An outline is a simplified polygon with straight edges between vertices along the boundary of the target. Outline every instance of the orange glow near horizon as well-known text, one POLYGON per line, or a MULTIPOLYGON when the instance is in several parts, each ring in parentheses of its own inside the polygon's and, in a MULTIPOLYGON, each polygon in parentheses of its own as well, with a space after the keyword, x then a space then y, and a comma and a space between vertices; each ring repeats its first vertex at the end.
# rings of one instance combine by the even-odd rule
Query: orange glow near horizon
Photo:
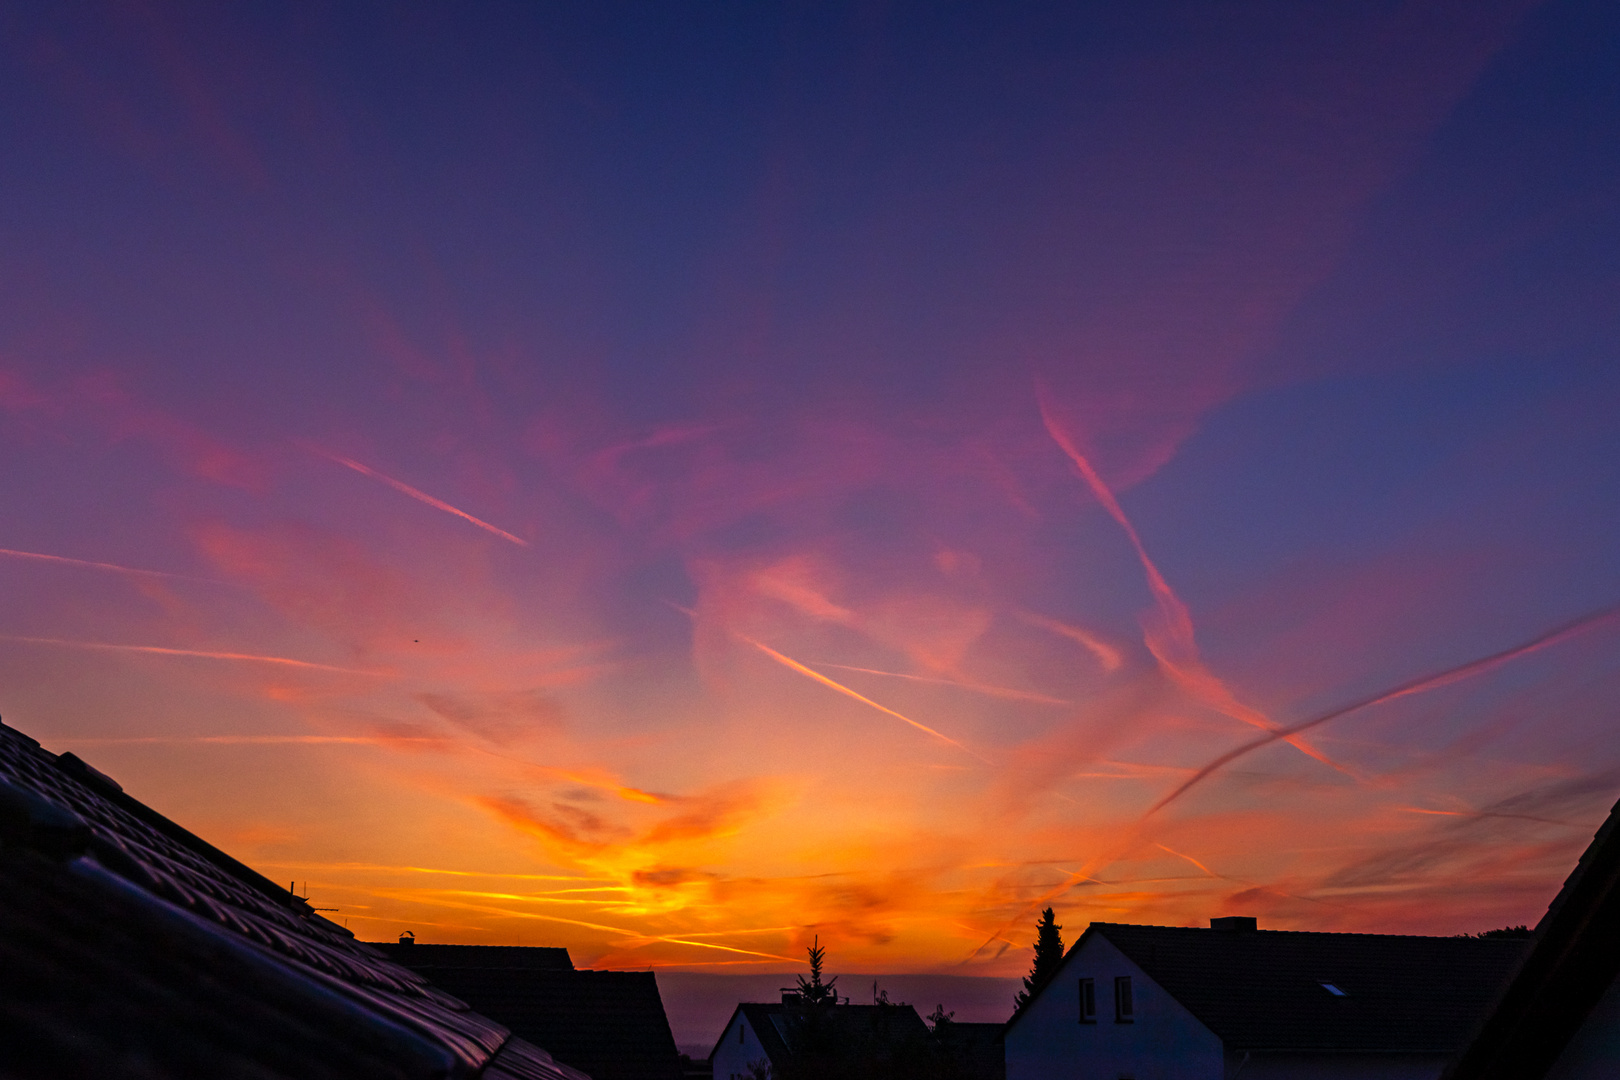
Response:
POLYGON ((1040 909, 1052 905, 1071 942, 1093 920, 1197 926, 1233 914, 1279 929, 1454 934, 1536 922, 1620 790, 1620 512, 1620 374, 1610 219, 1620 151, 1601 139, 1620 34, 1594 34, 1580 5, 1169 5, 971 5, 944 21, 923 5, 748 5, 740 18, 650 4, 633 20, 594 5, 438 5, 425 21, 343 4, 303 19, 164 3, 7 6, 24 61, 0 66, 7 94, 0 304, 0 715, 51 751, 78 753, 157 811, 278 881, 295 878, 362 939, 567 946, 579 966, 791 972, 819 934, 830 971, 1021 976, 1040 909))

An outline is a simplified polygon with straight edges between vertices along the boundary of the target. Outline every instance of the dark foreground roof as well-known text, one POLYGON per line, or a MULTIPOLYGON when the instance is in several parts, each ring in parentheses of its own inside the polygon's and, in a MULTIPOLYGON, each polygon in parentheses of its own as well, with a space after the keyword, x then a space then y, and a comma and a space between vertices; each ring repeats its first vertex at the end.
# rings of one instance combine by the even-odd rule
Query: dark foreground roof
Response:
POLYGON ((1527 950, 1526 940, 1162 927, 1093 923, 1073 949, 1097 934, 1116 946, 1233 1050, 1446 1054, 1456 1052, 1527 950), (1344 996, 1334 995, 1323 983, 1337 987, 1344 996))
POLYGON ((1620 974, 1620 806, 1615 805, 1537 927, 1525 962, 1481 1023, 1475 1037, 1446 1074, 1449 1080, 1537 1080, 1545 1075, 1601 997, 1620 974))
POLYGON ((285 890, 148 808, 71 754, 56 756, 11 728, 0 727, 0 1074, 10 1080, 211 1078, 323 1080, 473 1078, 492 1080, 580 1080, 583 1076, 370 949, 285 890))
MULTIPOLYGON (((913 1040, 927 1040, 931 1033, 913 1007, 907 1004, 869 1005, 843 1005, 816 1007, 775 1003, 740 1003, 734 1011, 746 1017, 771 1062, 778 1064, 815 1052, 818 1045, 843 1053, 866 1051, 880 1053, 913 1040)), ((720 1038, 730 1027, 729 1020, 720 1038)))
POLYGON ((547 1048, 557 1059, 588 1073, 596 1080, 680 1080, 680 1060, 653 972, 573 970, 565 949, 410 944, 377 946, 396 960, 425 975, 432 983, 510 1028, 515 1034, 547 1048), (556 953, 567 967, 558 966, 556 953))

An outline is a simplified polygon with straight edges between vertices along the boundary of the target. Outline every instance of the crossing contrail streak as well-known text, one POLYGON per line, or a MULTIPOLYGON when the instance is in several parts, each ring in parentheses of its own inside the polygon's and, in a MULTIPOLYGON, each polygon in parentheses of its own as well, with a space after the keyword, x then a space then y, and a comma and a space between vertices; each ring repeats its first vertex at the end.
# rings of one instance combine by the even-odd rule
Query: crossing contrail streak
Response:
POLYGON ((922 683, 952 687, 962 690, 1009 700, 1017 700, 1057 706, 1072 706, 1074 702, 1037 693, 969 681, 923 676, 819 661, 819 666, 841 670, 875 675, 922 683))
POLYGON ((62 556, 0 548, 0 557, 45 562, 134 576, 162 578, 236 587, 234 583, 177 573, 129 567, 115 564, 78 559, 62 556))
POLYGON ((1523 643, 1437 673, 1420 677, 1307 720, 1274 730, 1213 759, 1153 806, 1142 817, 1143 822, 1225 766, 1263 747, 1355 712, 1404 697, 1440 688, 1486 672, 1508 662, 1556 644, 1620 615, 1620 604, 1615 604, 1572 620, 1523 643))
MULTIPOLYGON (((1145 826, 1154 815, 1220 769, 1257 749, 1363 709, 1447 686, 1561 642, 1620 616, 1620 602, 1571 620, 1525 642, 1433 674, 1422 676, 1294 725, 1277 728, 1210 761, 1153 806, 1122 834, 1112 848, 1095 855, 1063 882, 1026 904, 1019 917, 1063 894, 1097 870, 1119 858, 1142 840, 1145 826)), ((968 955, 965 964, 983 951, 996 939, 993 934, 968 955)))
POLYGON ((390 673, 380 671, 348 668, 282 657, 219 651, 190 650, 151 646, 77 641, 62 639, 13 635, 0 635, 0 641, 93 650, 116 651, 155 655, 200 658, 261 663, 340 673, 382 677, 390 673))
POLYGON ((986 760, 959 742, 934 729, 862 695, 857 692, 755 640, 738 635, 740 639, 760 650, 782 665, 830 688, 897 719, 939 740, 966 752, 982 761, 986 760))
POLYGON ((323 457, 383 483, 410 497, 442 511, 461 518, 478 527, 519 546, 528 547, 527 541, 496 526, 398 480, 351 459, 322 450, 311 448, 323 457))
MULTIPOLYGON (((1163 640, 1150 631, 1145 642, 1168 676, 1195 698, 1208 707, 1238 721, 1271 732, 1278 728, 1266 715, 1239 701, 1224 681, 1210 672, 1199 656, 1190 610, 1167 582, 1148 553, 1140 536, 1110 488, 1056 420, 1043 387, 1038 394, 1038 407, 1047 432, 1070 459, 1097 500, 1122 529, 1136 553, 1165 624, 1163 640)), ((1286 734, 1286 741, 1303 753, 1339 771, 1350 773, 1302 738, 1286 734)))

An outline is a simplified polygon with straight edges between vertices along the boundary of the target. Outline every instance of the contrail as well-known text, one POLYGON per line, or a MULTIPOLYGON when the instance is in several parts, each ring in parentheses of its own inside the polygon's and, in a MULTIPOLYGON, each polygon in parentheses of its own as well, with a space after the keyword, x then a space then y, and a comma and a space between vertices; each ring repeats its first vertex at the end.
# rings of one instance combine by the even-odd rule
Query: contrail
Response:
MULTIPOLYGON (((663 935, 649 935, 628 929, 541 913, 507 909, 440 899, 433 901, 444 906, 577 926, 619 934, 630 941, 631 946, 654 942, 665 942, 796 963, 796 958, 663 935)), ((419 890, 395 889, 372 889, 364 891, 372 895, 403 899, 420 903, 413 894, 419 890)))
POLYGON ((1119 669, 1124 661, 1118 650, 1090 632, 1054 619, 1031 612, 1022 612, 1018 616, 1024 621, 1076 642, 1091 652, 1106 671, 1110 673, 1119 669))
POLYGON ((237 588, 234 583, 208 578, 170 572, 136 568, 115 564, 84 560, 55 555, 0 548, 0 557, 48 562, 142 577, 154 577, 189 581, 237 588))
POLYGON ((1620 615, 1620 604, 1614 604, 1574 619, 1523 643, 1431 675, 1422 676, 1390 689, 1293 725, 1279 728, 1223 754, 1209 762, 1148 810, 1140 820, 1145 821, 1218 770, 1260 748, 1352 713, 1404 697, 1437 689, 1486 672, 1510 661, 1544 649, 1620 615))
POLYGON ((987 764, 991 763, 956 740, 938 731, 874 701, 814 670, 753 639, 737 635, 742 640, 763 652, 779 663, 834 690, 895 718, 939 740, 955 747, 979 759, 987 764))
POLYGON ((459 517, 478 527, 519 546, 528 547, 529 542, 500 528, 398 480, 351 459, 310 446, 313 451, 328 459, 381 482, 410 497, 442 511, 459 517))
MULTIPOLYGON (((1088 879, 1092 871, 1121 857, 1141 840, 1143 829, 1151 817, 1224 766, 1258 749, 1354 712, 1403 697, 1436 689, 1488 671, 1500 665, 1556 644, 1620 615, 1620 602, 1567 622, 1523 643, 1431 675, 1423 676, 1308 720, 1271 731, 1218 757, 1198 770, 1187 780, 1149 809, 1124 833, 1113 847, 1093 857, 1061 884, 1025 905, 1019 917, 1062 894, 1079 882, 1088 879)), ((997 938, 993 935, 961 961, 966 965, 997 938)))
POLYGON ((123 651, 147 654, 254 662, 341 673, 383 677, 390 673, 371 670, 347 668, 281 657, 237 653, 178 649, 152 646, 87 642, 50 638, 8 635, 0 635, 0 641, 47 645, 92 650, 123 651))
POLYGON ((256 865, 334 871, 405 872, 469 877, 556 881, 593 881, 610 882, 616 880, 612 878, 593 878, 563 875, 516 874, 512 873, 467 871, 450 869, 351 862, 335 862, 331 863, 272 861, 256 860, 256 865))
POLYGON ((821 662, 818 666, 842 670, 870 674, 911 681, 947 686, 1009 700, 1019 700, 1058 706, 1072 706, 1074 702, 1031 692, 968 681, 923 676, 833 663, 821 662))
MULTIPOLYGON (((1238 701, 1224 682, 1207 670, 1199 657, 1190 611, 1166 581, 1147 552, 1138 533, 1111 490, 1054 418, 1044 387, 1039 387, 1037 396, 1040 415, 1050 436, 1071 460, 1097 500, 1124 531, 1140 561, 1150 590, 1165 620, 1168 639, 1184 653, 1184 657, 1172 657, 1151 631, 1146 636, 1148 647, 1167 674, 1193 696, 1212 709, 1241 722, 1269 731, 1277 728, 1264 714, 1238 701)), ((1286 740, 1298 750, 1340 772, 1350 773, 1302 739, 1290 736, 1286 740)))
POLYGON ((431 737, 404 737, 383 739, 378 737, 301 735, 240 735, 194 736, 174 735, 168 736, 125 737, 66 737, 55 741, 67 744, 88 745, 161 744, 253 745, 386 745, 399 742, 441 743, 445 740, 431 737))
POLYGON ((1187 861, 1211 877, 1222 877, 1216 874, 1200 861, 1184 853, 1172 849, 1155 841, 1154 846, 1172 855, 1187 861))

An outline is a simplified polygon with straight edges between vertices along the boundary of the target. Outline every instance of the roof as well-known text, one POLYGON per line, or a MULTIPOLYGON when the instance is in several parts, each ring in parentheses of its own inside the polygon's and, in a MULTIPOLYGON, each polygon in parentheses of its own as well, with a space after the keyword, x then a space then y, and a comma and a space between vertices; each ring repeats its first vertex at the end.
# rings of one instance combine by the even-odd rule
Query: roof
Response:
POLYGON ((1620 806, 1615 805, 1537 927, 1521 968, 1480 1023, 1473 1038, 1447 1074, 1448 1080, 1534 1080, 1545 1075, 1601 997, 1620 975, 1620 806))
POLYGON ((1224 1042, 1228 1050, 1386 1053, 1453 1053, 1464 1045, 1472 1028, 1517 965, 1529 944, 1525 940, 1167 927, 1093 923, 1066 955, 1065 963, 1095 935, 1114 945, 1224 1042))
MULTIPOLYGON (((850 1053, 866 1048, 880 1053, 915 1039, 927 1039, 930 1031, 910 1004, 806 1006, 775 1003, 740 1003, 732 1015, 743 1014, 773 1065, 816 1054, 817 1050, 850 1053)), ((721 1041, 731 1026, 730 1019, 722 1030, 721 1041)))
POLYGON ((437 944, 402 941, 369 944, 397 963, 423 973, 444 969, 478 969, 575 970, 566 947, 491 945, 437 944))
POLYGON ((364 945, 295 896, 123 792, 118 785, 71 754, 53 755, 16 730, 0 724, 0 957, 0 1074, 9 1078, 209 1076, 223 1078, 484 1078, 488 1080, 585 1080, 584 1076, 364 945))
POLYGON ((959 1074, 977 1080, 1005 1080, 1005 1052, 1002 1038, 1006 1025, 1002 1023, 958 1022, 952 1021, 935 1029, 934 1034, 936 1041, 944 1051, 955 1056, 959 1074))
POLYGON ((516 1035, 547 1048, 556 1059, 586 1072, 596 1080, 678 1080, 681 1074, 680 1060, 653 972, 574 970, 565 949, 512 946, 380 945, 381 950, 430 979, 435 985, 510 1028, 516 1035))

